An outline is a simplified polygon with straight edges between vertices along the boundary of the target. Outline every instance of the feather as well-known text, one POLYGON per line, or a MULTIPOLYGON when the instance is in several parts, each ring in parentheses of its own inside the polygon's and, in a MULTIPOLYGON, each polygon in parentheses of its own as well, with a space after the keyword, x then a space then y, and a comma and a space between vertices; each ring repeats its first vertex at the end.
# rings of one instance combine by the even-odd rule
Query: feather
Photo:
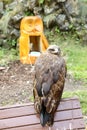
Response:
POLYGON ((39 56, 41 57, 38 57, 35 63, 35 76, 34 93, 34 103, 35 109, 39 114, 40 112, 40 122, 42 126, 45 126, 47 124, 49 126, 51 126, 53 123, 54 119, 54 115, 59 104, 61 99, 64 87, 65 80, 66 74, 67 68, 66 70, 66 65, 65 61, 61 55, 61 51, 59 47, 55 45, 53 45, 48 47, 47 52, 44 53, 39 56))
POLYGON ((46 110, 46 106, 45 108, 44 103, 42 103, 42 108, 40 114, 40 122, 42 126, 45 126, 49 120, 50 116, 50 115, 46 110))

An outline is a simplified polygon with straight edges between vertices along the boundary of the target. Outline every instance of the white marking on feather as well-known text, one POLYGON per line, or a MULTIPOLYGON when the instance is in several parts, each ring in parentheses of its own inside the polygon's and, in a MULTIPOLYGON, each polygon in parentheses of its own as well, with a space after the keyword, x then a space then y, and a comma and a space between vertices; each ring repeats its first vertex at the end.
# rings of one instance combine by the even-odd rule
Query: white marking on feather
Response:
POLYGON ((54 53, 57 53, 58 51, 58 49, 56 47, 54 50, 54 53))
POLYGON ((42 87, 42 94, 44 97, 44 92, 42 87))

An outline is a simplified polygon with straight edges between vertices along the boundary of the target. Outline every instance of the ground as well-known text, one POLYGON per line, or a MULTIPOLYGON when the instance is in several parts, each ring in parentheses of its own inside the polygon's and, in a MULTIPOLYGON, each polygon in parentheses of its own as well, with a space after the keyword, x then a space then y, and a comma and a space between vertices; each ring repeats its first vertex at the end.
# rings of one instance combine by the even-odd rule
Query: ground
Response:
MULTIPOLYGON (((33 90, 34 73, 34 66, 28 65, 29 64, 23 65, 25 64, 20 63, 20 61, 16 61, 9 63, 10 64, 6 67, 1 69, 0 72, 0 106, 6 105, 10 104, 8 105, 20 103, 25 103, 29 102, 33 100, 33 93, 32 88, 33 90)), ((72 91, 76 89, 76 90, 79 89, 81 90, 83 85, 81 81, 76 81, 68 74, 67 73, 66 84, 65 82, 65 87, 64 91, 68 90, 72 91)))
POLYGON ((32 96, 33 81, 34 77, 34 73, 33 68, 29 65, 24 65, 19 62, 21 61, 17 61, 10 63, 7 67, 3 68, 0 72, 0 90, 1 88, 0 95, 0 104, 1 106, 4 105, 19 103, 29 102, 32 99, 30 99, 32 96))
MULTIPOLYGON (((16 61, 9 63, 10 64, 6 67, 0 67, 0 106, 10 105, 17 104, 28 103, 32 101, 33 101, 33 90, 32 92, 33 88, 34 74, 34 66, 32 66, 28 64, 23 64, 19 62, 21 61, 16 61)), ((80 81, 73 80, 75 79, 69 74, 67 74, 65 85, 64 91, 72 91, 79 90, 83 89, 83 83, 80 81)), ((87 118, 85 115, 84 118, 87 124, 87 118)))

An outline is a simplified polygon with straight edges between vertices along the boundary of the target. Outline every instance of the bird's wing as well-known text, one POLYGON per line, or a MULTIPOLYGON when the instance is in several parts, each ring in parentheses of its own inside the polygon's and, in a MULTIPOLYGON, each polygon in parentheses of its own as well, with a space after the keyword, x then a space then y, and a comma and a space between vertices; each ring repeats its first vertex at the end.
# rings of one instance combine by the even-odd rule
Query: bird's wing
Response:
POLYGON ((64 86, 66 73, 66 65, 64 60, 62 59, 64 58, 59 58, 59 62, 57 64, 56 63, 54 68, 53 71, 53 83, 50 90, 48 95, 46 99, 45 105, 47 109, 47 112, 50 113, 52 112, 53 113, 56 111, 57 107, 60 102, 60 101, 62 94, 64 86))
MULTIPOLYGON (((39 93, 40 92, 42 91, 40 90, 43 86, 44 88, 44 92, 45 90, 47 95, 46 98, 45 105, 47 109, 48 112, 51 112, 56 110, 56 106, 57 107, 61 97, 64 85, 66 72, 66 65, 64 59, 61 57, 56 56, 56 55, 47 54, 43 54, 39 57, 41 58, 38 58, 35 64, 36 77, 35 78, 37 83, 36 84, 36 89, 39 93)), ((41 93, 40 95, 42 96, 41 93)))
POLYGON ((41 112, 41 106, 42 108, 41 103, 41 98, 39 97, 36 89, 34 85, 33 91, 34 101, 34 107, 38 114, 39 113, 41 112))
POLYGON ((59 75, 59 77, 58 81, 54 84, 53 84, 49 93, 46 99, 45 105, 48 113, 54 113, 56 111, 57 107, 60 102, 60 101, 62 94, 64 86, 65 79, 64 78, 62 74, 63 73, 59 73, 58 77, 59 75))

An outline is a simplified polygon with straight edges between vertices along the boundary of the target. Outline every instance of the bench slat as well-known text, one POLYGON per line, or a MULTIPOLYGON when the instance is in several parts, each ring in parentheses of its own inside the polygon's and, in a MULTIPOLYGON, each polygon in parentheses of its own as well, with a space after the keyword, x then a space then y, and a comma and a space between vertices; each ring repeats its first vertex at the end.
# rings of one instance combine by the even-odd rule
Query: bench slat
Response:
MULTIPOLYGON (((29 104, 22 106, 18 106, 14 107, 4 108, 0 110, 0 119, 2 119, 14 117, 24 116, 29 115, 36 114, 36 112, 34 108, 33 104, 29 104)), ((77 99, 75 100, 76 99, 72 100, 62 100, 60 103, 59 108, 58 106, 58 111, 62 111, 76 109, 80 108, 80 104, 77 99)))
MULTIPOLYGON (((22 105, 18 105, 9 107, 5 107, 4 109, 4 107, 0 108, 0 130, 5 130, 3 129, 10 130, 45 130, 45 129, 48 130, 48 128, 45 128, 43 129, 40 124, 40 121, 39 116, 34 109, 34 108, 33 104, 24 104, 22 105)), ((72 99, 68 98, 70 99, 65 99, 61 100, 60 104, 55 115, 54 122, 54 126, 53 124, 52 130, 57 130, 55 129, 63 130, 65 126, 67 130, 68 130, 70 126, 70 124, 72 128, 76 130, 76 129, 85 130, 85 126, 84 123, 80 106, 80 103, 78 99, 76 98, 70 98, 72 99)))
MULTIPOLYGON (((84 125, 83 119, 77 119, 75 120, 69 120, 61 122, 54 122, 54 124, 51 129, 52 130, 71 130, 69 129, 78 130, 85 130, 84 125)), ((43 127, 39 124, 35 124, 37 125, 29 125, 20 127, 8 128, 5 130, 48 130, 48 129, 47 125, 46 127, 43 127)), ((0 130, 4 130, 5 129, 0 129, 0 130)))
MULTIPOLYGON (((0 120, 0 128, 8 128, 18 126, 30 125, 33 124, 34 125, 35 124, 39 124, 40 123, 39 116, 37 115, 31 115, 27 116, 24 116, 12 118, 4 119, 0 120)), ((56 112, 55 117, 55 121, 61 121, 75 119, 82 118, 81 109, 76 109, 76 110, 62 111, 56 112)))

